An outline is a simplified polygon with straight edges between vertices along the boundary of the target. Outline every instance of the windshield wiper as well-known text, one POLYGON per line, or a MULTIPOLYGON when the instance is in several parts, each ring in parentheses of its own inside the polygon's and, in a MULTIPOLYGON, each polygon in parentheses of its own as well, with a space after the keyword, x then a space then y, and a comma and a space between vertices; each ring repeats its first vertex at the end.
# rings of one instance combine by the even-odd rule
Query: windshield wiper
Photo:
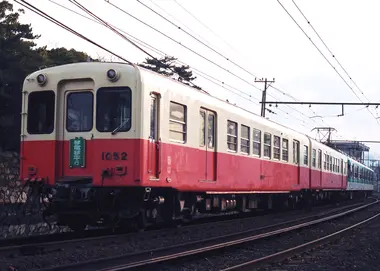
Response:
POLYGON ((111 132, 112 135, 114 135, 119 132, 122 127, 127 123, 128 123, 129 119, 130 118, 126 118, 120 125, 111 132))

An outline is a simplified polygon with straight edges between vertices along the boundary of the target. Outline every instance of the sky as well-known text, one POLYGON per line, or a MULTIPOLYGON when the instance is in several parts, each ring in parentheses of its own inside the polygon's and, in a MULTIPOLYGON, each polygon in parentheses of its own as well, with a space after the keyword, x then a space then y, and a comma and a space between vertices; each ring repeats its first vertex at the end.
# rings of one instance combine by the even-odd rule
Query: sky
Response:
MULTIPOLYGON (((378 73, 380 39, 377 27, 380 23, 380 18, 377 13, 380 5, 379 1, 327 0, 190 0, 77 0, 85 7, 108 23, 189 65, 192 69, 196 69, 218 80, 216 84, 199 76, 194 82, 213 95, 245 108, 260 115, 260 99, 264 83, 255 83, 255 78, 267 78, 275 81, 272 85, 278 89, 268 88, 268 101, 380 102, 379 92, 380 80, 378 73), (172 38, 171 40, 128 15, 125 11, 172 38), (143 4, 147 5, 174 23, 170 23, 147 8, 143 4), (229 90, 220 86, 222 81, 235 89, 229 90), (203 43, 188 35, 183 30, 187 31, 203 43), (301 12, 306 16, 310 24, 306 21, 301 12), (184 46, 199 54, 192 52, 184 46)), ((266 113, 269 119, 315 137, 314 127, 334 127, 333 139, 344 140, 379 140, 380 130, 379 108, 361 106, 344 106, 344 116, 337 117, 341 112, 341 106, 278 105, 270 107, 276 114, 266 113)), ((147 55, 108 28, 80 16, 64 8, 68 8, 89 17, 69 0, 32 0, 34 6, 106 48, 134 63, 141 63, 147 55)), ((87 42, 27 9, 20 19, 21 23, 30 23, 35 34, 41 35, 36 44, 40 46, 73 48, 87 53, 94 58, 102 57, 117 62, 118 58, 87 42)), ((371 156, 380 158, 380 144, 369 144, 371 156)), ((152 56, 161 57, 156 52, 146 49, 152 56)), ((21 7, 12 1, 15 9, 21 7)))

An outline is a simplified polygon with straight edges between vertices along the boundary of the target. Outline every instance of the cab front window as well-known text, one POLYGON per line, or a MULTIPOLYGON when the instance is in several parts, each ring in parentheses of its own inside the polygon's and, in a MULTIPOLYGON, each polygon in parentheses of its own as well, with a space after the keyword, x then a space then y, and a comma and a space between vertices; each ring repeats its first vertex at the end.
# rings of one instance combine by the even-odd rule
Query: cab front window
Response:
POLYGON ((111 88, 100 88, 97 93, 97 98, 96 127, 99 132, 109 132, 113 133, 130 131, 131 125, 131 108, 132 104, 131 99, 131 89, 127 87, 113 87, 111 88))
POLYGON ((72 92, 68 94, 67 99, 67 116, 66 127, 68 132, 87 132, 92 130, 93 124, 93 96, 92 92, 87 91, 85 92, 72 92))
POLYGON ((55 107, 55 93, 52 91, 37 91, 29 94, 28 101, 27 129, 28 134, 51 134, 54 129, 55 107))

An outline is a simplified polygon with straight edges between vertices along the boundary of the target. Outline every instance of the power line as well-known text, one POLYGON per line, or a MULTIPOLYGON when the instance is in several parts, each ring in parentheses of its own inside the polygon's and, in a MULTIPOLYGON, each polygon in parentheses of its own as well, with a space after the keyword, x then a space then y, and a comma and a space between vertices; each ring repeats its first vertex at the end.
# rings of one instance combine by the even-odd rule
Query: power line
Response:
POLYGON ((314 46, 322 56, 334 70, 340 77, 345 83, 352 91, 359 100, 360 100, 360 98, 352 88, 342 76, 337 70, 335 67, 327 58, 319 48, 307 34, 304 30, 293 17, 288 11, 282 4, 279 0, 277 0, 277 1, 289 16, 293 21, 299 28, 309 40, 314 46))
POLYGON ((22 0, 14 0, 15 2, 24 7, 28 9, 42 17, 50 21, 77 36, 85 40, 115 56, 131 65, 135 65, 130 61, 109 50, 95 42, 81 34, 64 24, 50 16, 45 13, 26 1, 22 0))
MULTIPOLYGON (((326 48, 330 53, 332 56, 336 61, 341 68, 353 83, 361 93, 368 102, 370 102, 370 101, 364 93, 364 92, 356 83, 339 61, 335 55, 330 49, 313 26, 299 7, 294 0, 292 0, 293 3, 299 11, 306 21, 310 26, 314 32, 321 41, 326 48)), ((378 121, 374 114, 368 109, 367 109, 377 122, 378 124, 378 121)), ((361 102, 362 100, 358 97, 361 102)), ((376 113, 378 112, 375 109, 376 113)))
MULTIPOLYGON (((25 1, 19 0, 21 1, 26 3, 26 4, 31 6, 32 8, 30 8, 21 3, 20 3, 16 0, 15 0, 17 3, 23 6, 42 17, 56 24, 70 32, 76 35, 97 46, 102 49, 123 60, 130 64, 134 65, 133 63, 116 54, 109 50, 101 46, 80 34, 67 26, 38 9, 32 5, 25 1), (34 8, 39 11, 38 12, 32 9, 33 7, 34 8)), ((81 14, 61 5, 58 4, 53 1, 50 0, 51 2, 56 4, 79 15, 92 21, 98 23, 100 23, 81 14)), ((249 97, 256 99, 249 94, 243 92, 238 89, 235 88, 234 89, 248 96, 249 97)), ((217 84, 217 85, 226 89, 233 93, 235 93, 224 86, 221 86, 217 84)), ((229 87, 233 88, 234 87, 228 85, 223 82, 222 83, 228 87, 229 87)), ((203 77, 206 79, 212 82, 212 81, 207 78, 203 77)), ((284 111, 286 114, 290 115, 290 114, 284 111)), ((253 102, 249 99, 246 99, 251 102, 253 102)), ((235 94, 240 96, 237 92, 235 94)), ((243 97, 241 97, 245 99, 247 98, 243 97)), ((149 46, 148 44, 145 45, 149 46)), ((216 84, 215 82, 212 83, 216 84)))
MULTIPOLYGON (((251 95, 236 88, 228 84, 221 81, 216 78, 201 71, 193 67, 191 67, 199 76, 217 85, 218 86, 223 88, 238 96, 251 102, 254 102, 248 98, 250 98, 254 99, 258 102, 260 100, 256 98, 251 95), (241 95, 242 94, 246 95, 248 97, 245 97, 241 95), (221 84, 216 83, 216 82, 220 82, 221 84), (240 94, 236 92, 240 92, 241 94, 240 94)), ((48 1, 82 17, 96 23, 104 26, 107 27, 107 25, 112 26, 113 28, 117 29, 127 35, 130 39, 134 39, 136 43, 140 43, 141 45, 142 46, 154 51, 158 54, 162 56, 166 56, 169 54, 164 53, 164 52, 133 36, 121 29, 108 23, 106 25, 96 20, 79 13, 52 0, 48 0, 48 1)), ((190 67, 190 66, 183 62, 177 59, 177 62, 183 65, 186 65, 190 67)))
POLYGON ((338 64, 346 74, 349 78, 363 95, 367 100, 369 103, 369 99, 365 96, 364 92, 363 92, 352 78, 348 73, 347 71, 338 60, 336 56, 333 53, 319 34, 315 29, 311 23, 306 17, 302 11, 299 7, 295 2, 294 0, 291 0, 307 22, 323 44, 327 49, 338 64))
MULTIPOLYGON (((282 4, 279 0, 277 0, 277 1, 284 10, 293 21, 304 34, 314 46, 323 57, 334 70, 349 88, 360 101, 363 102, 354 90, 347 82, 343 77, 338 71, 335 67, 327 58, 319 48, 307 34, 304 30, 293 17, 288 11, 282 4)), ((380 125, 378 121, 371 111, 368 108, 368 110, 375 119, 378 125, 380 125)))
POLYGON ((218 55, 222 57, 226 60, 230 62, 237 67, 242 70, 251 75, 255 77, 257 77, 256 75, 249 71, 232 60, 228 57, 224 55, 205 43, 199 39, 182 28, 174 23, 170 20, 165 17, 158 12, 154 10, 154 9, 143 3, 139 0, 135 0, 139 3, 166 21, 171 24, 175 27, 182 31, 194 39, 198 42, 205 46, 212 51, 218 55))
POLYGON ((204 56, 192 49, 178 41, 154 27, 145 22, 129 13, 123 9, 114 4, 107 0, 105 0, 106 2, 107 3, 125 14, 133 18, 141 23, 145 25, 164 36, 167 38, 183 47, 193 53, 207 61, 221 69, 225 71, 242 81, 250 85, 256 89, 260 91, 261 91, 258 87, 254 85, 245 79, 232 72, 213 61, 204 56))
POLYGON ((92 16, 100 22, 106 26, 114 32, 129 42, 134 46, 149 56, 154 59, 157 59, 140 47, 139 46, 124 35, 122 34, 109 24, 105 21, 100 18, 86 8, 78 2, 75 0, 69 0, 69 1, 87 13, 92 16))
POLYGON ((194 15, 189 11, 182 5, 175 0, 173 0, 177 5, 192 17, 203 26, 209 30, 212 33, 216 36, 228 46, 236 52, 240 53, 239 52, 238 50, 237 50, 226 41, 223 38, 210 28, 201 21, 194 15))
MULTIPOLYGON (((193 14, 175 0, 173 0, 176 4, 186 12, 198 22, 216 36, 229 46, 232 49, 237 52, 239 52, 238 51, 225 41, 222 37, 218 35, 210 28, 206 25, 193 14)), ((286 92, 272 85, 268 86, 270 87, 284 95, 289 97, 295 101, 297 101, 297 99, 293 96, 286 92)), ((285 105, 294 111, 298 112, 299 113, 305 117, 308 118, 310 118, 304 114, 304 113, 293 107, 289 105, 285 105)), ((162 10, 164 10, 151 0, 148 0, 152 2, 162 10)), ((165 11, 163 11, 167 14, 172 17, 173 17, 171 14, 165 11)), ((310 109, 315 116, 317 114, 312 110, 310 109)), ((315 120, 311 120, 315 123, 317 122, 315 120)), ((274 96, 268 95, 270 96, 274 98, 274 96)), ((323 119, 322 122, 324 122, 323 119)))

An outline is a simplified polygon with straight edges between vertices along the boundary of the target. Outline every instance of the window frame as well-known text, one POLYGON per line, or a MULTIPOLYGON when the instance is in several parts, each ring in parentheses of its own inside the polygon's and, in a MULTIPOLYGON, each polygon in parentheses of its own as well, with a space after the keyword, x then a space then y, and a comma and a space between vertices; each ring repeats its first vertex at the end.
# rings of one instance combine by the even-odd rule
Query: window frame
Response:
POLYGON ((309 165, 309 147, 306 145, 304 145, 304 157, 303 161, 304 165, 309 165))
POLYGON ((186 144, 187 140, 187 105, 176 102, 171 100, 169 103, 169 130, 169 140, 172 142, 183 144, 186 144), (184 109, 184 122, 172 119, 171 116, 171 109, 170 105, 173 104, 175 104, 183 107, 184 109), (170 127, 170 123, 175 123, 183 125, 182 133, 181 131, 171 130, 170 127), (179 140, 177 139, 171 138, 171 134, 172 132, 175 133, 179 133, 183 135, 183 140, 179 140))
POLYGON ((273 159, 277 160, 281 160, 281 137, 274 135, 273 136, 273 159), (279 140, 276 142, 278 142, 278 146, 275 146, 275 139, 279 140), (278 159, 276 156, 275 158, 276 154, 276 150, 278 150, 278 159))
POLYGON ((231 120, 227 120, 227 149, 230 153, 231 152, 237 153, 238 151, 238 123, 231 120), (231 134, 230 133, 229 135, 228 126, 232 124, 235 126, 235 135, 231 134), (229 141, 229 137, 232 137, 236 139, 236 143, 232 142, 229 141), (230 149, 230 144, 231 144, 235 145, 235 149, 230 149))
POLYGON ((244 154, 249 155, 250 153, 250 127, 246 125, 242 124, 240 126, 241 131, 240 136, 240 152, 244 154), (247 129, 247 132, 248 138, 244 138, 243 135, 243 127, 247 129), (244 152, 242 147, 247 148, 247 152, 244 152), (245 146, 243 146, 243 141, 245 141, 247 142, 245 146))
MULTIPOLYGON (((79 91, 71 91, 66 95, 65 96, 65 112, 66 110, 65 119, 65 132, 74 133, 78 133, 89 132, 93 130, 94 126, 94 102, 95 102, 94 98, 94 94, 92 90, 83 90, 79 91), (91 128, 87 130, 73 131, 69 130, 67 124, 68 126, 68 113, 69 115, 68 108, 68 102, 69 96, 74 94, 78 94, 80 93, 87 93, 91 94, 92 101, 91 112, 91 128)), ((97 113, 98 107, 97 105, 95 115, 96 113, 95 122, 96 120, 95 127, 97 123, 97 113)), ((96 94, 96 98, 97 100, 97 95, 99 94, 96 94)))
MULTIPOLYGON (((26 125, 25 124, 26 132, 30 135, 50 135, 55 131, 56 125, 56 100, 57 96, 55 92, 52 90, 44 90, 42 91, 33 91, 28 94, 27 112, 26 125), (37 133, 31 133, 29 128, 30 122, 29 116, 30 116, 29 112, 30 108, 30 102, 31 96, 33 96, 38 93, 52 93, 53 95, 53 102, 54 100, 53 109, 53 126, 51 130, 50 132, 50 130, 46 133, 39 132, 37 133)), ((20 132, 23 133, 23 131, 20 132)))
POLYGON ((200 122, 199 124, 199 146, 201 147, 205 147, 206 145, 206 115, 207 115, 205 110, 204 109, 200 109, 199 112, 199 120, 201 123, 202 119, 202 113, 203 115, 203 128, 201 124, 200 122), (202 128, 203 130, 203 142, 201 142, 202 138, 202 128))
POLYGON ((316 168, 317 166, 317 154, 316 149, 312 148, 312 167, 316 168))
POLYGON ((253 131, 252 135, 252 153, 254 156, 261 157, 262 151, 261 153, 262 139, 262 131, 260 129, 254 128, 251 130, 253 131), (255 131, 258 132, 259 136, 259 141, 255 140, 255 131), (257 143, 258 145, 258 153, 255 153, 255 143, 257 147, 257 143))
POLYGON ((281 141, 282 145, 281 144, 282 148, 281 155, 281 160, 287 162, 289 161, 289 140, 286 138, 282 138, 282 143, 281 141), (284 154, 286 151, 286 159, 284 159, 284 154), (284 144, 286 141, 286 148, 284 148, 284 144))
POLYGON ((268 158, 271 159, 272 157, 272 134, 268 132, 264 132, 263 143, 264 146, 263 151, 263 156, 264 158, 268 158), (269 156, 265 155, 265 147, 269 147, 269 156), (267 144, 265 141, 265 136, 268 135, 269 135, 269 140, 270 138, 269 142, 271 143, 267 144))
MULTIPOLYGON (((118 86, 114 87, 102 87, 98 89, 97 88, 95 102, 96 106, 95 115, 95 128, 97 132, 102 133, 110 133, 113 131, 102 131, 98 129, 98 114, 99 106, 98 97, 99 93, 103 90, 123 89, 124 89, 129 93, 130 97, 130 107, 129 112, 130 118, 129 125, 128 129, 124 130, 121 130, 117 133, 124 133, 128 132, 132 129, 133 119, 132 112, 133 100, 132 91, 130 87, 126 86, 118 86)), ((156 110, 158 110, 159 107, 157 106, 156 110)), ((150 111, 149 113, 149 119, 150 117, 150 111)))

